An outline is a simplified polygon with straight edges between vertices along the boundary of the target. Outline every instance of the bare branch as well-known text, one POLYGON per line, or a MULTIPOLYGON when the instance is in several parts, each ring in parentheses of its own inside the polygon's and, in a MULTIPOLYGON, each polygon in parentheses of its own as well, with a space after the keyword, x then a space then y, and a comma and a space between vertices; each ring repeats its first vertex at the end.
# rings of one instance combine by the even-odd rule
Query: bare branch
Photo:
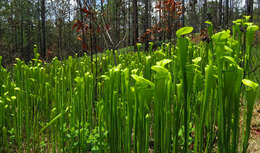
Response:
POLYGON ((127 31, 125 34, 125 35, 122 40, 119 41, 115 47, 115 49, 118 48, 121 43, 125 41, 127 35, 127 31))
POLYGON ((105 36, 104 34, 101 35, 103 36, 106 46, 109 46, 105 36))
POLYGON ((108 37, 110 41, 110 42, 112 45, 113 47, 114 45, 114 43, 112 39, 110 34, 109 33, 107 28, 105 27, 104 26, 106 25, 104 19, 102 15, 101 17, 102 21, 104 25, 103 26, 108 37))

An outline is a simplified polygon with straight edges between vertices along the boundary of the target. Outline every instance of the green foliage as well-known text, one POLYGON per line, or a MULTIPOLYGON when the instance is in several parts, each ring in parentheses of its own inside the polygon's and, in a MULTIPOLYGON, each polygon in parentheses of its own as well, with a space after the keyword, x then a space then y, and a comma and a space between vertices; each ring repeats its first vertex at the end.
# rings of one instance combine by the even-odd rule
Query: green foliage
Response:
POLYGON ((94 153, 103 152, 105 148, 106 150, 107 148, 107 142, 106 144, 105 139, 107 136, 107 131, 105 131, 103 127, 100 132, 97 126, 95 129, 89 130, 88 123, 82 123, 80 129, 72 127, 68 127, 68 129, 66 124, 64 124, 62 133, 64 136, 64 141, 66 144, 64 150, 67 152, 77 152, 77 151, 79 147, 81 152, 86 152, 90 151, 94 153), (79 139, 78 134, 81 133, 81 141, 77 140, 79 139))

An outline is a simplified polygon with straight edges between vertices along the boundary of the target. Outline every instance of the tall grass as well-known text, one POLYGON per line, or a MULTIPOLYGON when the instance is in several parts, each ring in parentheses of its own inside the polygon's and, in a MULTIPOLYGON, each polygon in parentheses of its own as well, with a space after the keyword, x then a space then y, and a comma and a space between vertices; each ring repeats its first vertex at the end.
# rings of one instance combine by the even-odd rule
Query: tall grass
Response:
POLYGON ((0 67, 0 148, 0 152, 61 152, 132 153, 147 153, 152 150, 156 153, 177 153, 181 152, 208 153, 246 153, 250 134, 250 125, 255 98, 258 85, 249 77, 251 53, 254 34, 258 27, 248 22, 247 18, 235 21, 231 31, 226 30, 213 34, 213 23, 207 22, 208 26, 209 42, 202 42, 197 45, 192 43, 188 36, 192 31, 193 27, 185 27, 177 31, 177 44, 164 44, 157 50, 153 52, 151 42, 149 52, 141 52, 142 44, 138 44, 138 53, 130 52, 125 54, 109 51, 96 57, 92 62, 89 56, 77 57, 70 57, 60 62, 56 57, 49 63, 45 63, 40 60, 35 46, 35 59, 27 64, 18 59, 10 70, 0 67), (246 104, 246 110, 241 112, 242 104, 246 104), (240 124, 242 118, 244 123, 240 124))

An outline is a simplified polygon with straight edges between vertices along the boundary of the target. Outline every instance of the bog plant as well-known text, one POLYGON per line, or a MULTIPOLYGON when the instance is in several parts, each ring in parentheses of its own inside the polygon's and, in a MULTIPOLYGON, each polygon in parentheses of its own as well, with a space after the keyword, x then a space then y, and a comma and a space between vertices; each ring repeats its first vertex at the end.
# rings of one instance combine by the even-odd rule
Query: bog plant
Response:
POLYGON ((254 82, 252 76, 247 75, 250 70, 252 45, 255 31, 259 28, 245 18, 235 21, 232 30, 232 36, 230 30, 226 30, 213 34, 213 27, 211 22, 207 22, 208 28, 209 41, 202 42, 198 45, 192 43, 187 35, 193 31, 193 27, 183 27, 176 32, 177 44, 164 44, 156 51, 151 50, 154 43, 150 43, 149 53, 141 51, 141 44, 138 44, 138 52, 131 52, 124 54, 108 51, 92 61, 89 56, 77 57, 70 57, 60 62, 56 57, 49 63, 45 63, 38 59, 37 48, 35 48, 35 60, 27 64, 19 59, 9 71, 0 65, 0 152, 64 152, 127 153, 147 153, 151 151, 158 153, 187 153, 191 152, 198 153, 246 153, 250 134, 250 125, 258 84, 254 82), (239 124, 242 118, 243 123, 239 124))

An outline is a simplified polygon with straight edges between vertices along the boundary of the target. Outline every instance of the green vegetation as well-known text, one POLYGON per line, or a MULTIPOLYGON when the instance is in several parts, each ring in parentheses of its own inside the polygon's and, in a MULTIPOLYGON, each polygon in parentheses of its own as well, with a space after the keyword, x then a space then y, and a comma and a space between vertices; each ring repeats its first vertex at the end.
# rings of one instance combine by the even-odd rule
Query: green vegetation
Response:
POLYGON ((193 27, 185 27, 177 31, 177 44, 164 44, 154 52, 151 42, 148 53, 142 51, 142 44, 137 44, 138 52, 130 52, 122 54, 110 51, 95 57, 92 63, 90 57, 86 56, 74 58, 70 57, 60 62, 56 57, 49 63, 45 63, 38 59, 37 47, 35 47, 35 58, 27 65, 18 58, 10 71, 0 66, 0 152, 73 152, 112 153, 147 153, 151 150, 157 153, 239 153, 246 153, 250 131, 250 123, 258 85, 248 73, 250 69, 254 34, 259 27, 251 23, 245 18, 234 22, 232 31, 226 30, 213 34, 213 25, 207 21, 209 41, 193 44, 186 35, 192 32, 193 27), (246 105, 246 110, 241 112, 241 104, 246 105), (240 123, 242 112, 244 123, 240 123))

